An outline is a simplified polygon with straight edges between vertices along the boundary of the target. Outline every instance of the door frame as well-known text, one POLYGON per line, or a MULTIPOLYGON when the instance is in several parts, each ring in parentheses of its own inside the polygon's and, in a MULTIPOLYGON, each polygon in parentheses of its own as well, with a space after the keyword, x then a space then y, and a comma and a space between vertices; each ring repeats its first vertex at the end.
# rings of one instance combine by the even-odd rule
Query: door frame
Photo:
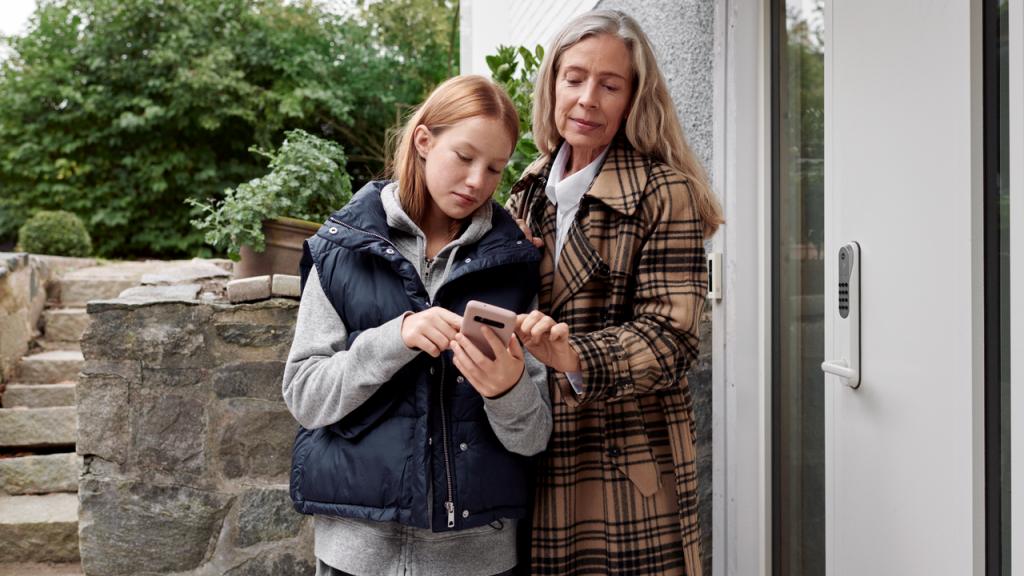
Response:
POLYGON ((710 250, 723 253, 723 298, 712 304, 713 535, 713 576, 770 576, 772 553, 771 414, 771 161, 770 66, 771 48, 769 0, 715 0, 714 128, 712 179, 729 221, 711 241, 710 250))
MULTIPOLYGON (((1009 0, 1009 70, 1010 224, 1010 280, 1011 292, 1020 293, 1024 283, 1024 0, 1009 0)), ((1017 537, 1012 538, 1011 571, 1016 576, 1024 576, 1024 475, 1024 302, 1011 303, 1010 351, 1011 410, 1011 490, 1017 497, 1011 497, 1011 533, 1017 537)))

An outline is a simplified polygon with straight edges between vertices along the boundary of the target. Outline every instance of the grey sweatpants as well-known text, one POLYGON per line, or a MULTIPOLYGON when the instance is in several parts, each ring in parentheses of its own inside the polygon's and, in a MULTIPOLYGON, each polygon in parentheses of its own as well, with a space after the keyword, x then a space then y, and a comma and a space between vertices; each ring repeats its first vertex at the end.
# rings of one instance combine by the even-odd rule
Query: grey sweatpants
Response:
MULTIPOLYGON (((350 574, 337 570, 317 559, 317 563, 316 576, 355 576, 350 574)), ((514 569, 495 575, 496 576, 511 576, 515 573, 514 569)), ((409 576, 422 576, 420 575, 410 574, 409 576)), ((433 576, 431 575, 421 575, 424 576, 433 576)))

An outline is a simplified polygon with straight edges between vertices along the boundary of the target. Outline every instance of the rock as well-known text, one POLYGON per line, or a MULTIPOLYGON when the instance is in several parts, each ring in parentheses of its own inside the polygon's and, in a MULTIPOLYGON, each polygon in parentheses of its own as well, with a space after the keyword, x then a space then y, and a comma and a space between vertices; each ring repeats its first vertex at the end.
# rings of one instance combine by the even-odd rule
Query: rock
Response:
POLYGON ((224 576, 310 576, 316 572, 316 567, 312 553, 301 557, 297 557, 288 551, 283 553, 265 553, 246 561, 227 572, 224 576))
POLYGON ((283 483, 287 482, 291 459, 291 450, 298 425, 282 403, 278 405, 252 400, 229 400, 224 402, 226 410, 216 428, 220 432, 218 440, 218 454, 224 476, 230 479, 243 478, 258 479, 283 483))
POLYGON ((90 361, 85 366, 82 379, 78 384, 78 396, 77 405, 82 415, 79 422, 77 452, 82 455, 96 455, 107 460, 121 463, 125 462, 130 444, 129 429, 129 390, 134 386, 138 386, 141 380, 141 365, 136 361, 113 362, 90 361))
POLYGON ((228 300, 233 303, 256 301, 270 298, 271 294, 271 276, 267 275, 240 279, 229 281, 227 287, 228 300))
POLYGON ((213 263, 199 259, 195 259, 191 261, 173 263, 160 271, 143 275, 141 279, 141 285, 167 285, 196 284, 200 281, 218 278, 229 278, 231 274, 223 268, 213 263))
POLYGON ((75 393, 76 385, 72 383, 64 383, 60 384, 8 384, 2 396, 3 408, 10 408, 21 407, 32 408, 64 406, 75 406, 75 393))
POLYGON ((50 494, 41 496, 17 496, 0 498, 0 557, 6 562, 76 562, 79 558, 77 521, 78 517, 78 498, 73 494, 50 494))
POLYGON ((28 456, 0 459, 0 492, 12 495, 43 494, 54 492, 77 492, 79 471, 78 457, 73 453, 28 456))
POLYGON ((56 309, 44 311, 45 337, 50 341, 69 341, 78 342, 88 325, 89 318, 84 308, 67 308, 65 309, 56 309))
POLYGON ((38 383, 57 383, 76 380, 83 364, 83 357, 82 352, 61 350, 55 350, 24 357, 19 361, 17 369, 18 380, 27 383, 31 382, 38 383))
POLYGON ((76 433, 76 416, 75 407, 23 408, 0 409, 0 447, 9 448, 29 448, 71 446, 75 445, 76 433))
POLYGON ((237 398, 244 397, 278 401, 281 397, 281 391, 284 368, 284 362, 236 362, 223 365, 215 370, 213 374, 213 382, 214 390, 219 398, 237 398))
POLYGON ((207 463, 205 448, 206 428, 206 412, 202 398, 189 395, 174 395, 150 391, 144 391, 132 397, 131 416, 132 443, 129 455, 132 463, 143 468, 183 474, 201 474, 205 471, 207 463))
POLYGON ((301 298, 301 277, 294 275, 273 274, 272 283, 272 296, 276 297, 301 298))
POLYGON ((222 493, 197 490, 184 486, 160 486, 130 481, 114 481, 85 477, 80 484, 79 496, 81 501, 80 529, 82 560, 86 573, 108 576, 133 576, 140 573, 155 574, 193 570, 205 562, 220 533, 223 522, 232 501, 230 496, 222 493))
POLYGON ((149 303, 175 301, 194 301, 202 288, 200 284, 171 285, 160 285, 134 286, 123 291, 118 295, 117 300, 144 303, 149 303))
POLYGON ((256 490, 245 493, 241 498, 239 509, 238 531, 235 543, 240 547, 247 547, 265 542, 297 537, 307 517, 294 510, 287 487, 280 489, 256 490))

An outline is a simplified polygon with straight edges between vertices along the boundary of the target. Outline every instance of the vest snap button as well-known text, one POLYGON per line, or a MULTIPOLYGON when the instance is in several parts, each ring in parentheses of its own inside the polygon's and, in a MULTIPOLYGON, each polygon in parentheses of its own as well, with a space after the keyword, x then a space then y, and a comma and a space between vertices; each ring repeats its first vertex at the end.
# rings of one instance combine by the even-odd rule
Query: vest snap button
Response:
POLYGON ((472 259, 467 257, 463 262, 467 264, 470 263, 472 259))
POLYGON ((468 444, 464 442, 460 444, 460 450, 464 452, 468 450, 468 444))
POLYGON ((458 376, 456 379, 457 382, 460 383, 464 383, 464 379, 462 376, 458 376))
POLYGON ((434 375, 435 373, 435 369, 434 367, 430 367, 429 369, 429 373, 430 375, 434 375))
POLYGON ((336 234, 337 232, 337 228, 335 227, 330 227, 328 231, 331 234, 336 234))
POLYGON ((468 518, 469 516, 469 511, 467 510, 463 510, 462 513, 462 517, 464 518, 468 518))
POLYGON ((387 248, 385 251, 387 254, 392 255, 395 253, 395 250, 391 248, 387 248))
POLYGON ((516 242, 517 245, 521 245, 523 242, 524 241, 520 240, 516 242))

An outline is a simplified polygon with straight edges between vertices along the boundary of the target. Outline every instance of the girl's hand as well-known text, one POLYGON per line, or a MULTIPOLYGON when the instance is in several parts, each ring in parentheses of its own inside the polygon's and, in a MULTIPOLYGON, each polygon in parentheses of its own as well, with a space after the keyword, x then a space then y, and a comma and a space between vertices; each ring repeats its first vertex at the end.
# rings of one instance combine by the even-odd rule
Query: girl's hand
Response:
POLYGON ((534 236, 531 229, 527 224, 526 221, 520 218, 515 218, 516 222, 524 234, 527 240, 533 244, 536 248, 540 249, 544 247, 544 242, 542 238, 534 236))
POLYGON ((507 347, 489 327, 484 326, 480 329, 495 354, 495 360, 491 360, 482 352, 462 333, 458 333, 450 344, 453 351, 453 362, 456 367, 482 396, 489 398, 500 396, 517 384, 522 375, 525 366, 523 350, 516 337, 512 336, 507 347))
POLYGON ((533 356, 549 367, 564 373, 581 371, 581 367, 578 355, 568 343, 569 329, 567 323, 556 323, 554 319, 535 309, 532 313, 518 315, 516 320, 517 326, 516 333, 533 356))
POLYGON ((414 314, 407 315, 402 321, 401 330, 401 335, 403 342, 408 348, 421 350, 436 358, 445 350, 449 348, 449 344, 460 329, 462 317, 446 309, 435 306, 414 314))

